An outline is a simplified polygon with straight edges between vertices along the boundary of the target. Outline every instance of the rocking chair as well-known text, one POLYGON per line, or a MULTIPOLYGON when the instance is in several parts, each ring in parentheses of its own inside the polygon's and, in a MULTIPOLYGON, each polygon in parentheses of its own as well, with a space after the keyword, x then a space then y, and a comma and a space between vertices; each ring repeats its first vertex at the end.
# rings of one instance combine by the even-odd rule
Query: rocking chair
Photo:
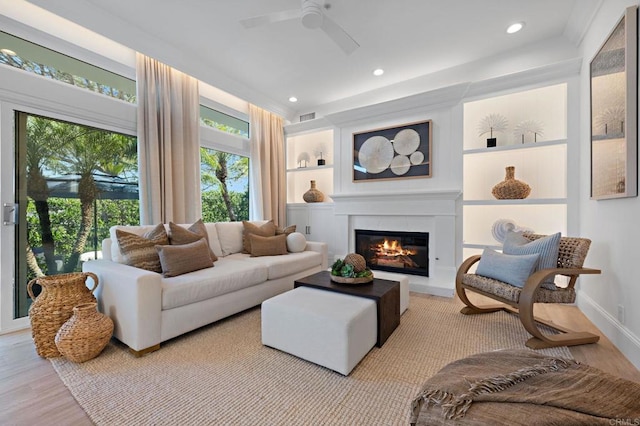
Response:
MULTIPOLYGON (((456 293, 465 306, 460 312, 467 315, 490 313, 502 310, 517 314, 524 327, 533 337, 525 343, 528 348, 539 349, 560 346, 569 346, 593 343, 599 341, 599 336, 588 332, 575 332, 548 321, 533 316, 533 307, 535 303, 574 303, 576 298, 574 287, 579 274, 600 274, 601 270, 582 267, 591 242, 588 238, 561 237, 557 263, 557 268, 552 268, 539 270, 530 275, 522 289, 501 281, 468 272, 472 265, 480 260, 480 255, 471 256, 462 263, 456 275, 456 293), (476 307, 467 296, 466 291, 471 291, 503 303, 476 307), (545 280, 555 275, 561 275, 569 277, 567 288, 545 283, 545 280), (544 334, 538 327, 537 323, 545 325, 559 332, 559 334, 544 334)), ((546 236, 542 235, 525 233, 524 235, 530 242, 546 236)))

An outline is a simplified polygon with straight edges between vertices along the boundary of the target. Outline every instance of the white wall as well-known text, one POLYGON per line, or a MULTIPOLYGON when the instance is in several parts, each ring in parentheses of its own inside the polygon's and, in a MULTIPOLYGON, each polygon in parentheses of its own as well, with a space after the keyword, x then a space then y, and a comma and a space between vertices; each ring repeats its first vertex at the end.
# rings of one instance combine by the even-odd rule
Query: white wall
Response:
POLYGON ((638 274, 638 265, 640 261, 640 250, 637 245, 640 240, 640 197, 598 201, 590 200, 590 127, 589 64, 596 52, 623 14, 626 7, 639 4, 637 1, 621 0, 610 0, 603 3, 582 43, 583 64, 581 74, 580 117, 581 115, 580 138, 582 144, 580 158, 580 235, 592 239, 592 245, 585 265, 602 269, 602 275, 581 277, 578 304, 583 311, 631 361, 636 367, 640 367, 640 288, 638 274), (624 318, 618 315, 618 306, 624 307, 624 318))

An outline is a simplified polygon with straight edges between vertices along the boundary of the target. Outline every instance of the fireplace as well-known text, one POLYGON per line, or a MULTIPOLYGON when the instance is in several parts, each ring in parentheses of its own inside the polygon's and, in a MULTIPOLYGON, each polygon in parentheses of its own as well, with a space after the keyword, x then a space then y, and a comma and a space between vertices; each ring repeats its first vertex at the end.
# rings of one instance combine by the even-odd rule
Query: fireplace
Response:
POLYGON ((421 232, 381 231, 355 229, 355 251, 365 258, 367 265, 370 269, 425 276, 429 276, 428 266, 429 262, 428 250, 429 244, 429 233, 421 232))

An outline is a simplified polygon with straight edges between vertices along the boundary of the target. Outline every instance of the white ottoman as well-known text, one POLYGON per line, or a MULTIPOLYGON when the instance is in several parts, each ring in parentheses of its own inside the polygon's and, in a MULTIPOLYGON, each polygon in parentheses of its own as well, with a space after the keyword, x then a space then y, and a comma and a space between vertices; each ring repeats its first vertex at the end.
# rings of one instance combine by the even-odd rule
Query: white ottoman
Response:
POLYGON ((269 346, 338 372, 347 376, 351 371, 376 343, 377 337, 377 314, 376 303, 370 299, 304 287, 300 287, 262 302, 261 318, 262 324, 262 344, 269 346))
POLYGON ((402 274, 383 271, 374 270, 373 273, 375 278, 399 282, 400 284, 400 316, 404 313, 408 307, 409 303, 409 277, 402 274))

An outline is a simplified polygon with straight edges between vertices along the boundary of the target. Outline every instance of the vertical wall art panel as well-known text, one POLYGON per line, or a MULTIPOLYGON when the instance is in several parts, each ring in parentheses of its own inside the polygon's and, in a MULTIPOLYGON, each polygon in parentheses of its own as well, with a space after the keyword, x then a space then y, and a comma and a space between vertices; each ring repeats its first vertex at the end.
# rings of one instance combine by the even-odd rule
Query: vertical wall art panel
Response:
POLYGON ((590 63, 591 89, 591 198, 596 200, 637 196, 637 59, 637 5, 626 9, 625 13, 590 63))

